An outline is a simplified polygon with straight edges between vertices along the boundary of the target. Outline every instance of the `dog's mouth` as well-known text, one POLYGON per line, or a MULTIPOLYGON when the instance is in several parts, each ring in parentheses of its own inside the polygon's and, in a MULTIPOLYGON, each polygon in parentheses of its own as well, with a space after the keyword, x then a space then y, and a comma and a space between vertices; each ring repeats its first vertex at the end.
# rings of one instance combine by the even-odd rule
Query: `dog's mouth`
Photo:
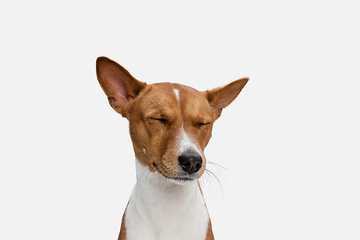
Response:
POLYGON ((173 181, 181 183, 190 182, 196 180, 196 178, 186 177, 170 177, 172 178, 167 178, 173 181))
POLYGON ((189 175, 185 175, 181 173, 180 172, 179 176, 172 176, 172 175, 167 173, 161 168, 157 164, 153 163, 153 165, 157 173, 158 173, 165 178, 170 180, 176 183, 181 183, 179 184, 190 182, 198 179, 197 176, 199 174, 195 174, 194 176, 189 175))

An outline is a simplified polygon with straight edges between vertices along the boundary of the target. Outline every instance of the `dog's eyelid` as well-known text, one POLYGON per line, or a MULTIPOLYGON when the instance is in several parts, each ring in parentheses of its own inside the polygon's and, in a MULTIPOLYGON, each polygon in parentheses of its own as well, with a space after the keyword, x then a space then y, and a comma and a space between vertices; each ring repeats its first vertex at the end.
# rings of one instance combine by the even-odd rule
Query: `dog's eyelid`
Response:
POLYGON ((152 120, 156 120, 164 124, 168 123, 169 121, 165 118, 155 118, 152 120))
POLYGON ((193 123, 198 127, 201 127, 211 125, 212 122, 204 119, 202 120, 198 120, 193 123))
POLYGON ((198 122, 197 125, 200 126, 204 126, 209 125, 212 123, 208 122, 198 122))
POLYGON ((156 121, 160 122, 164 124, 169 123, 168 117, 167 119, 165 116, 159 115, 151 115, 146 117, 149 121, 156 121))
POLYGON ((202 117, 204 118, 200 117, 202 118, 196 118, 194 122, 197 126, 204 126, 212 124, 212 122, 210 118, 208 117, 202 117))

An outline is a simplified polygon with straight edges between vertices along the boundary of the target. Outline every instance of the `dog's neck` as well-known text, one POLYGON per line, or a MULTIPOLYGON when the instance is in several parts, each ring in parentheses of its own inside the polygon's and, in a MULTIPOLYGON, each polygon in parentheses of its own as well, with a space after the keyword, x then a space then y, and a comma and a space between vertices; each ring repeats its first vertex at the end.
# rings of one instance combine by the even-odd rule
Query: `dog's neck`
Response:
POLYGON ((137 181, 132 193, 125 217, 126 221, 127 235, 129 239, 145 239, 149 240, 154 239, 163 240, 174 239, 205 239, 207 227, 209 223, 209 219, 203 196, 196 180, 182 184, 176 183, 163 177, 157 173, 150 172, 147 166, 142 165, 136 160, 137 181), (178 232, 177 236, 173 236, 174 232, 178 232))

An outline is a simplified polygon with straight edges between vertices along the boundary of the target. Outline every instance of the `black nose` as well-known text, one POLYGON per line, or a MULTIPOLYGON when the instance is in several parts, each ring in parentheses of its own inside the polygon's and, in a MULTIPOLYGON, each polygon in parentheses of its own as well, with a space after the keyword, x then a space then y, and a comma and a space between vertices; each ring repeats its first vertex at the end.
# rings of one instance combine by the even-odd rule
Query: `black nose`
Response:
POLYGON ((180 164, 184 171, 190 174, 194 173, 199 171, 202 165, 202 159, 200 155, 199 154, 188 152, 190 153, 184 153, 178 157, 179 164, 180 164))

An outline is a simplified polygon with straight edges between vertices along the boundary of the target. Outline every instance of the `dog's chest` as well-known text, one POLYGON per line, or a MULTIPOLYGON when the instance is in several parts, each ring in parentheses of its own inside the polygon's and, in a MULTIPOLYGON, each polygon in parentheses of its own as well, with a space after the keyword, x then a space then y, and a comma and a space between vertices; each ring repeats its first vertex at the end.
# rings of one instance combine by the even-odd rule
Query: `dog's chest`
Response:
POLYGON ((141 185, 141 181, 135 185, 129 204, 125 213, 125 223, 127 240, 176 240, 180 239, 195 240, 204 240, 206 236, 209 220, 208 214, 205 204, 204 199, 196 182, 185 185, 180 185, 158 181, 156 174, 146 177, 152 180, 145 185, 141 185), (165 184, 159 190, 158 186, 153 186, 152 183, 165 184))

